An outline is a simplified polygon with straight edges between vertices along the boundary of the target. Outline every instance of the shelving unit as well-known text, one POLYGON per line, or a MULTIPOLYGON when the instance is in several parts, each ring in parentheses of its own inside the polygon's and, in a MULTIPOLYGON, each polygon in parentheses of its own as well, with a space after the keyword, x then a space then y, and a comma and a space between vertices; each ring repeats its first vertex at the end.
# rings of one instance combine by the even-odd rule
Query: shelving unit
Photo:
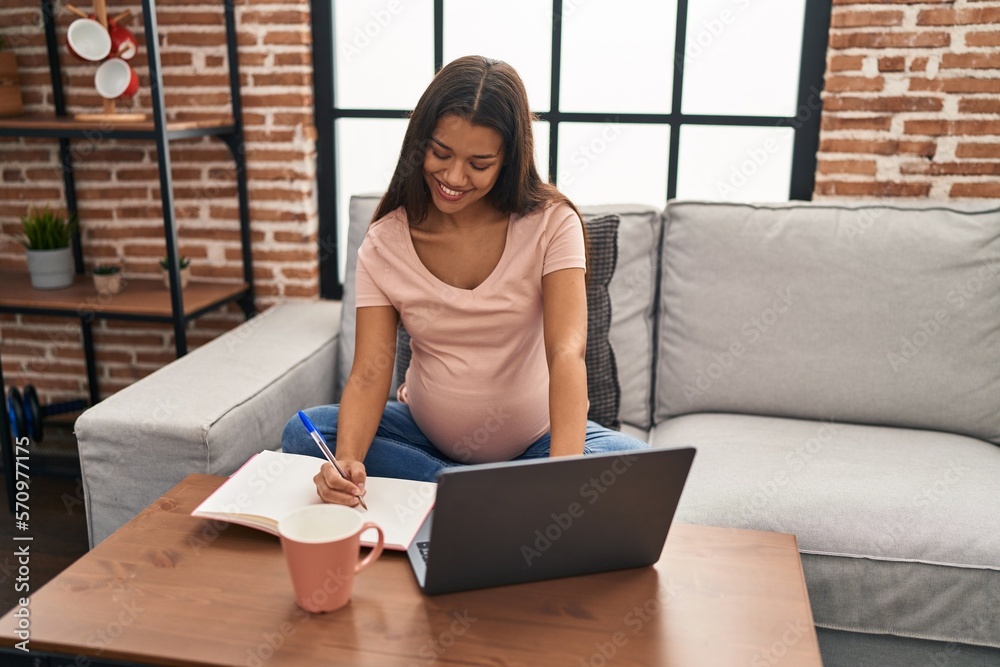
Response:
MULTIPOLYGON (((77 206, 71 140, 80 139, 91 141, 116 140, 144 140, 156 142, 167 263, 171 266, 169 292, 156 280, 131 280, 119 295, 99 297, 85 273, 79 233, 73 241, 77 278, 72 288, 47 292, 32 289, 27 273, 0 273, 0 312, 79 318, 87 370, 90 404, 100 401, 92 331, 93 322, 101 319, 172 323, 177 357, 187 354, 186 323, 235 300, 248 318, 254 314, 254 287, 248 201, 234 3, 223 1, 232 113, 215 118, 184 121, 168 121, 165 113, 155 0, 142 0, 152 118, 142 122, 109 121, 83 122, 67 117, 52 0, 40 0, 53 88, 55 115, 26 114, 19 117, 0 119, 0 136, 58 139, 68 213, 77 214, 77 206), (170 141, 207 136, 218 137, 228 147, 235 163, 243 273, 243 283, 229 284, 191 282, 185 290, 181 289, 177 230, 175 223, 169 149, 170 141)), ((9 503, 14 508, 14 450, 6 405, 6 390, 0 365, 0 393, 5 399, 0 415, 0 442, 9 503)))

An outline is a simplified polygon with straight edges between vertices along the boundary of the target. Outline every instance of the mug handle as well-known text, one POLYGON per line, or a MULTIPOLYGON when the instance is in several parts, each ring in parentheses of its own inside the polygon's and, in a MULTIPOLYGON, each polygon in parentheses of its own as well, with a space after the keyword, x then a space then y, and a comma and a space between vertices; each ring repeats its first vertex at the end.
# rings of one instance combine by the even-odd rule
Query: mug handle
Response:
POLYGON ((359 573, 377 559, 382 553, 384 545, 384 535, 380 526, 372 522, 366 522, 362 527, 360 533, 364 533, 367 529, 372 528, 376 530, 378 534, 378 540, 376 544, 365 558, 358 562, 355 568, 355 574, 359 573))

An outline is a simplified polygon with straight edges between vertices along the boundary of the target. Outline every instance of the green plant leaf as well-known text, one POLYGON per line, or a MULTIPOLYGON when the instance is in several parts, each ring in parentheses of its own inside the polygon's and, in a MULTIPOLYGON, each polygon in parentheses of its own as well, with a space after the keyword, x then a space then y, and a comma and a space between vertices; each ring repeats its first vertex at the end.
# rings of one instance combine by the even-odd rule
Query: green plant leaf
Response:
POLYGON ((22 218, 23 236, 18 239, 28 250, 50 250, 64 248, 71 245, 77 226, 76 220, 74 216, 67 217, 47 207, 41 210, 34 209, 22 218))
MULTIPOLYGON (((179 267, 183 269, 190 265, 190 259, 186 256, 180 256, 178 259, 179 267)), ((159 263, 162 269, 167 270, 168 266, 168 261, 166 257, 160 257, 159 263)))

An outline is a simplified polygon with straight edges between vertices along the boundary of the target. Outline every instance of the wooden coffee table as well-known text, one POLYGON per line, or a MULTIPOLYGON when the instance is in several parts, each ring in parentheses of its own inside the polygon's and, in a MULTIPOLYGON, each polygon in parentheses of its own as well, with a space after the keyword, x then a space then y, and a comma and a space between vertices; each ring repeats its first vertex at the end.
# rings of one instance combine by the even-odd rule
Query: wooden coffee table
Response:
MULTIPOLYGON (((389 552, 356 579, 352 602, 331 614, 309 615, 297 607, 277 537, 250 528, 192 518, 189 513, 223 481, 222 477, 191 475, 31 597, 30 653, 66 656, 75 664, 100 665, 102 661, 166 665, 426 665, 434 663, 472 665, 666 666, 671 665, 822 665, 795 539, 791 535, 678 524, 673 525, 661 560, 653 567, 429 597, 419 591, 405 553, 389 552)), ((18 642, 12 610, 0 622, 0 645, 11 648, 18 642)), ((24 653, 4 647, 7 655, 24 653)))

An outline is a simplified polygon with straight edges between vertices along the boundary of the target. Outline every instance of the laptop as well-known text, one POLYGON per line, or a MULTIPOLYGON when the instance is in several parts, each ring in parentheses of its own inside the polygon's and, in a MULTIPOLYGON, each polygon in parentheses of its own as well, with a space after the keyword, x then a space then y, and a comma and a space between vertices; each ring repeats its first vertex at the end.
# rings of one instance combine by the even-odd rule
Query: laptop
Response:
POLYGON ((448 468, 439 473, 435 506, 422 525, 407 552, 419 585, 426 594, 437 594, 652 565, 658 561, 695 454, 694 448, 640 450, 584 456, 571 456, 448 468))

